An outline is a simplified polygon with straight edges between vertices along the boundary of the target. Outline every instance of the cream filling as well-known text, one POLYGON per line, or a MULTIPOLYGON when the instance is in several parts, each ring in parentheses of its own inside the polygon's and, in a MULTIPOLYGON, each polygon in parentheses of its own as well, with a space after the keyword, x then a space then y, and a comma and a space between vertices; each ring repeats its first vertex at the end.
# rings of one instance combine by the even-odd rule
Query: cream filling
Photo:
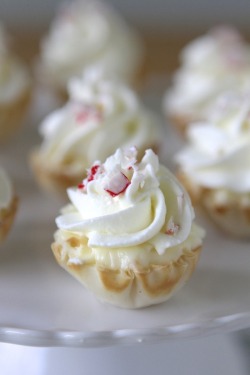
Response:
POLYGON ((63 230, 58 230, 55 234, 55 241, 62 246, 61 257, 62 261, 66 261, 68 265, 74 264, 78 265, 95 263, 100 267, 111 269, 120 269, 124 270, 129 269, 139 271, 152 265, 162 265, 177 260, 182 255, 184 250, 191 251, 202 245, 202 240, 204 236, 204 230, 194 224, 192 224, 190 232, 187 239, 181 243, 167 248, 160 256, 153 246, 148 242, 135 246, 115 248, 103 247, 91 247, 84 243, 84 239, 80 236, 81 242, 79 242, 79 246, 73 247, 70 244, 70 240, 75 233, 63 230))

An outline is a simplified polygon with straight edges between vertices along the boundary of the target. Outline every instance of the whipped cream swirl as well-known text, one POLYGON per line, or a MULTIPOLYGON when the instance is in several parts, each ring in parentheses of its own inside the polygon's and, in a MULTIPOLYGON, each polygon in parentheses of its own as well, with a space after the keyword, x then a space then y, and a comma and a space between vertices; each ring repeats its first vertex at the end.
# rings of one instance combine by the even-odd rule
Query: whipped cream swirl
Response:
POLYGON ((43 69, 55 83, 64 88, 71 77, 81 74, 86 67, 95 66, 103 69, 116 75, 120 78, 129 81, 133 78, 135 72, 140 65, 143 53, 142 43, 136 32, 129 26, 124 21, 110 6, 98 1, 79 0, 81 1, 74 1, 61 9, 51 26, 50 32, 44 40, 42 45, 41 56, 41 62, 43 69))
POLYGON ((209 114, 208 120, 205 122, 192 124, 188 130, 188 146, 183 149, 180 153, 176 155, 176 160, 182 170, 195 182, 202 186, 210 188, 224 188, 237 193, 250 192, 250 92, 227 92, 219 97, 214 108, 209 114))
POLYGON ((183 49, 181 56, 181 66, 174 76, 172 86, 167 92, 164 98, 163 104, 166 111, 170 113, 185 114, 196 119, 203 119, 206 114, 206 108, 219 94, 226 90, 236 88, 243 88, 248 86, 250 81, 250 50, 249 46, 243 39, 236 30, 230 27, 218 27, 201 37, 194 40, 183 49))
POLYGON ((41 125, 40 130, 44 139, 40 149, 41 154, 48 162, 52 168, 59 166, 67 167, 76 172, 85 168, 97 160, 103 161, 119 147, 127 147, 135 145, 141 150, 156 144, 159 138, 158 131, 158 118, 142 106, 134 92, 125 85, 117 81, 106 78, 100 70, 90 69, 80 78, 72 79, 69 84, 69 91, 70 97, 68 102, 65 106, 49 115, 41 125))
POLYGON ((2 167, 0 167, 0 209, 8 208, 10 204, 13 197, 13 189, 12 185, 8 176, 2 167))
POLYGON ((87 176, 79 186, 68 189, 68 194, 71 204, 64 208, 61 216, 56 218, 56 223, 59 229, 77 233, 87 240, 88 246, 94 248, 120 249, 121 248, 132 249, 136 246, 147 244, 149 248, 155 248, 159 254, 163 254, 173 247, 185 241, 190 234, 194 217, 193 209, 188 196, 170 171, 160 164, 158 158, 151 150, 147 150, 141 161, 137 161, 137 152, 135 148, 125 150, 119 149, 103 163, 96 162, 89 171, 87 176))

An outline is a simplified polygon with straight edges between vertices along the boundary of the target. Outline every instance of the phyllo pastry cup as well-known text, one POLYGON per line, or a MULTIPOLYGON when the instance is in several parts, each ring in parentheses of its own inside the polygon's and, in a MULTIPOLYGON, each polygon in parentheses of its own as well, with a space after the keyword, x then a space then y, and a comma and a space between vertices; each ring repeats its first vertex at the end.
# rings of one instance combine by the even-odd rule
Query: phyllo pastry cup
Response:
POLYGON ((137 160, 137 152, 135 148, 125 150, 119 149, 103 163, 97 162, 91 167, 87 176, 77 187, 68 189, 68 195, 71 203, 63 208, 62 213, 56 220, 58 229, 55 234, 52 250, 57 261, 62 267, 78 280, 100 300, 124 308, 138 308, 164 302, 185 284, 195 269, 203 243, 204 231, 194 223, 194 212, 188 195, 170 171, 160 164, 157 157, 152 150, 147 150, 141 160, 137 160))

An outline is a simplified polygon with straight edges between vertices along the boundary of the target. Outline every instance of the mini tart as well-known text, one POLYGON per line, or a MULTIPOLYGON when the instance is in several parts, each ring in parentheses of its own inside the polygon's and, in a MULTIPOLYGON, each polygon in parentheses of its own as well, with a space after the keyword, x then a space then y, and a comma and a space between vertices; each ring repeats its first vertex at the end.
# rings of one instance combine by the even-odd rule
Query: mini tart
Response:
MULTIPOLYGON (((201 245, 196 245, 191 248, 188 241, 178 248, 178 257, 163 261, 161 257, 157 254, 155 249, 150 250, 154 261, 142 265, 138 262, 124 269, 108 267, 93 256, 86 254, 86 260, 81 264, 71 264, 67 255, 65 255, 65 247, 76 248, 80 248, 85 245, 84 240, 81 236, 73 236, 61 231, 57 231, 55 239, 57 240, 52 244, 52 251, 59 265, 67 271, 102 301, 124 308, 134 309, 160 303, 166 301, 176 292, 183 287, 192 274, 195 268, 199 258, 201 250, 201 245)), ((110 258, 114 257, 111 248, 110 258)), ((126 251, 123 251, 123 256, 126 257, 126 251)), ((93 249, 89 249, 90 254, 93 249)), ((129 256, 129 250, 127 255, 129 256)))
POLYGON ((136 148, 125 150, 119 149, 103 163, 95 164, 88 170, 88 175, 79 186, 68 188, 68 194, 71 204, 65 206, 56 220, 58 229, 51 247, 58 264, 78 280, 100 300, 124 308, 139 308, 163 302, 167 300, 186 283, 193 272, 198 261, 203 241, 204 231, 194 223, 194 211, 187 193, 168 169, 159 164, 158 158, 151 149, 146 151, 142 159, 138 161, 136 148))
POLYGON ((250 238, 250 192, 246 193, 238 193, 225 189, 220 188, 216 189, 207 188, 195 184, 184 172, 180 172, 176 175, 188 192, 195 207, 201 207, 204 211, 218 227, 226 233, 242 239, 250 238))
POLYGON ((0 211, 0 242, 1 244, 9 232, 10 230, 15 217, 18 205, 18 199, 15 195, 7 208, 1 208, 0 211))

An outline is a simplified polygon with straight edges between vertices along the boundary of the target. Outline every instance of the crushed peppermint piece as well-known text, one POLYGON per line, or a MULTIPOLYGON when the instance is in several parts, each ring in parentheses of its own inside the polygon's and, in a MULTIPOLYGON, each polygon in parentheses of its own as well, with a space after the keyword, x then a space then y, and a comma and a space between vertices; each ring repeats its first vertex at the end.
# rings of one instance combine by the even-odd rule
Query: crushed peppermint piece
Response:
POLYGON ((114 197, 124 192, 131 183, 131 181, 121 172, 119 172, 112 176, 108 184, 105 186, 104 190, 108 193, 113 197, 114 197))
POLYGON ((94 180, 96 176, 100 171, 101 173, 101 165, 99 164, 94 164, 91 168, 87 170, 87 176, 82 182, 78 184, 78 188, 82 190, 84 190, 89 182, 94 180))
POLYGON ((87 177, 87 181, 89 182, 93 180, 94 180, 95 176, 97 173, 100 167, 100 165, 96 164, 97 165, 93 165, 90 170, 87 177))

